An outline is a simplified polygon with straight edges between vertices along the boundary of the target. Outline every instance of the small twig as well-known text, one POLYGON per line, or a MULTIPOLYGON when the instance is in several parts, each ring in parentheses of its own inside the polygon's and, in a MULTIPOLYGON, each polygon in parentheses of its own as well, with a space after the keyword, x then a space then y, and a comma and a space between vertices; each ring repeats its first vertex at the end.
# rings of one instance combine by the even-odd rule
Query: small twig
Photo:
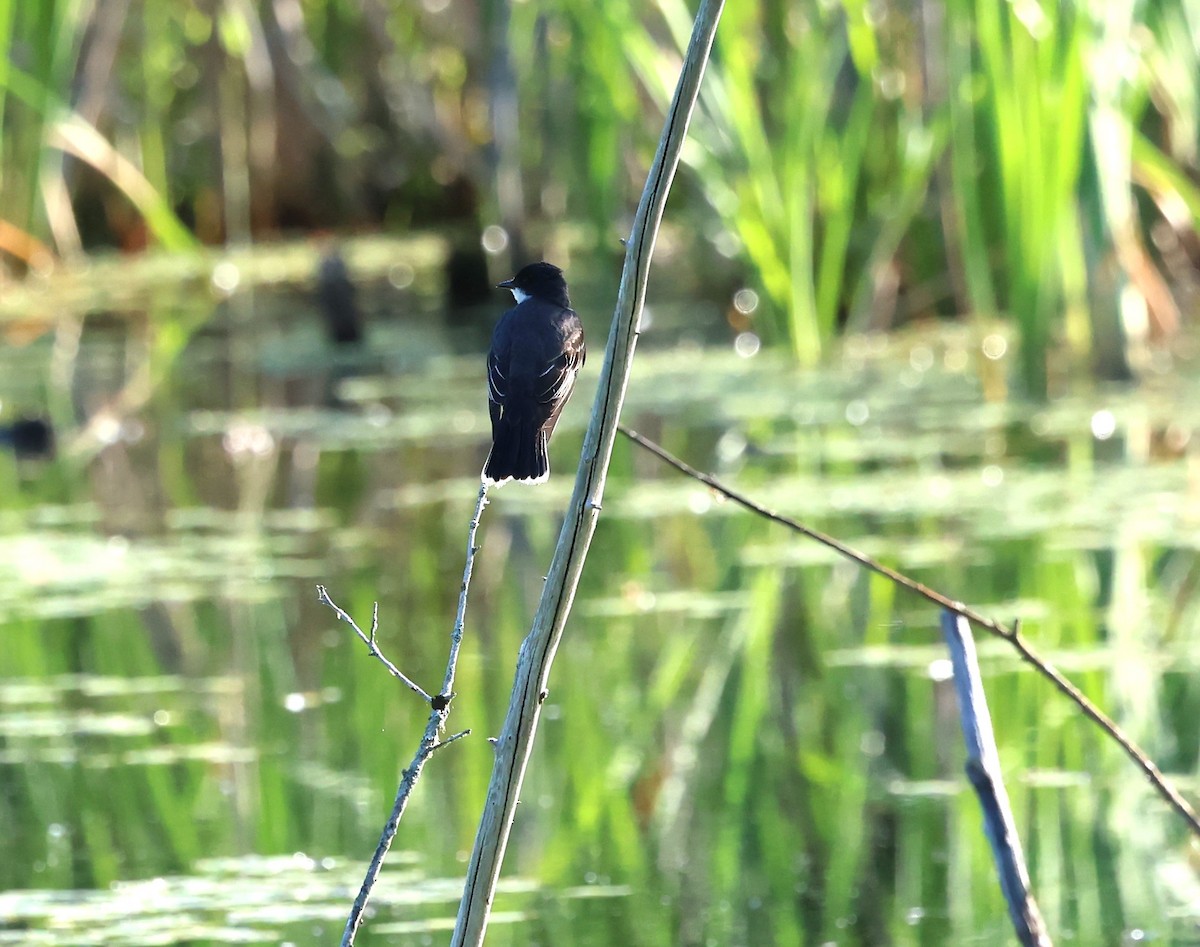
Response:
POLYGON ((373 609, 373 617, 370 635, 364 633, 351 616, 330 598, 326 587, 317 585, 318 601, 332 609, 340 620, 349 624, 361 640, 367 645, 369 653, 383 663, 389 672, 411 690, 422 697, 428 704, 433 698, 422 688, 403 673, 384 655, 378 646, 376 639, 378 627, 378 603, 376 602, 373 609))
POLYGON ((431 748, 431 752, 435 752, 464 737, 470 734, 472 730, 468 729, 457 733, 440 741, 431 748))
POLYGON ((1039 656, 1020 634, 1018 625, 1008 628, 892 569, 828 535, 766 508, 724 484, 712 475, 696 470, 674 456, 659 445, 622 425, 618 428, 625 436, 670 466, 705 485, 748 510, 812 539, 869 570, 969 621, 980 628, 1010 643, 1022 658, 1051 683, 1120 746, 1129 758, 1138 766, 1157 792, 1184 820, 1195 835, 1200 836, 1200 819, 1193 808, 1167 780, 1152 760, 1124 733, 1122 729, 1049 662, 1039 656))
MULTIPOLYGON (((425 696, 432 708, 423 736, 410 765, 404 772, 395 798, 391 815, 385 826, 363 882, 352 906, 341 940, 341 947, 352 947, 357 931, 361 924, 367 903, 399 826, 413 789, 426 762, 432 754, 469 734, 469 729, 439 740, 438 736, 449 714, 453 683, 464 627, 468 593, 475 555, 478 550, 476 538, 482 512, 487 503, 487 485, 482 483, 469 528, 466 560, 442 691, 433 697, 425 696)), ((341 619, 349 622, 377 656, 396 675, 407 681, 378 651, 374 641, 375 626, 369 636, 364 635, 345 612, 332 603, 323 587, 318 587, 320 600, 334 608, 341 619)))

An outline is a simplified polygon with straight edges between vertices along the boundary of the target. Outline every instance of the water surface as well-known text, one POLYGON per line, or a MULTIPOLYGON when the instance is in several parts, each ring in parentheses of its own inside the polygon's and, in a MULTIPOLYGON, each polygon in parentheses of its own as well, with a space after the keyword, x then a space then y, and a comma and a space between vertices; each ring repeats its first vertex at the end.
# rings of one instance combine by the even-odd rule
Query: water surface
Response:
MULTIPOLYGON (((55 460, 0 457, 0 697, 0 944, 330 943, 337 937, 427 713, 315 599, 318 582, 365 624, 378 601, 381 647, 428 690, 440 683, 487 430, 481 351, 503 305, 447 315, 427 253, 404 245, 358 242, 346 248, 370 327, 363 347, 337 350, 325 339, 315 298, 313 248, 113 276, 103 267, 53 306, 33 293, 0 356, 0 423, 19 411, 47 413, 59 434, 55 460)), ((619 439, 603 515, 562 649, 518 817, 489 944, 1008 944, 1011 938, 964 762, 935 610, 810 543, 756 518, 619 439)), ((1008 397, 1012 354, 1003 333, 981 325, 850 340, 828 369, 808 373, 735 337, 718 302, 670 298, 652 282, 651 314, 630 387, 626 421, 694 465, 1004 621, 1013 620, 1196 799, 1200 713, 1200 499, 1193 433, 1200 421, 1199 376, 1185 349, 1136 389, 1070 384, 1047 406, 1008 397)), ((979 643, 1009 787, 1042 909, 1056 942, 1200 944, 1200 889, 1194 843, 1120 753, 1000 642, 979 643)), ((359 941, 442 943, 451 925, 515 663, 566 504, 612 307, 611 288, 584 271, 576 295, 594 353, 554 441, 549 485, 496 491, 484 519, 451 727, 474 731, 427 766, 359 941)))

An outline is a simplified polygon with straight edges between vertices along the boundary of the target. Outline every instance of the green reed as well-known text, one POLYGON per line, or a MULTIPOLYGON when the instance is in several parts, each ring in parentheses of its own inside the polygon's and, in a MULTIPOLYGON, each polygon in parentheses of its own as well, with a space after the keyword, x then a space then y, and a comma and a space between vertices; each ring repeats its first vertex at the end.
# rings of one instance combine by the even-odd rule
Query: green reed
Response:
MULTIPOLYGON (((1043 11, 1035 4, 960 3, 947 6, 948 42, 952 45, 973 38, 974 55, 951 57, 950 86, 952 95, 968 94, 974 85, 980 90, 973 116, 955 127, 957 132, 972 139, 962 145, 977 160, 976 174, 961 160, 954 184, 965 219, 971 197, 962 194, 968 190, 992 194, 994 206, 977 208, 991 232, 963 227, 974 242, 963 245, 976 273, 984 267, 983 256, 998 261, 994 269, 998 304, 1020 327, 1022 377, 1033 394, 1046 392, 1046 353, 1063 318, 1063 307, 1080 300, 1067 298, 1069 290, 1086 284, 1079 220, 1079 169, 1086 145, 1084 135, 1091 91, 1086 78, 1085 35, 1090 26, 1084 13, 1068 6, 1043 11)), ((977 303, 991 303, 993 291, 984 288, 977 303)))
MULTIPOLYGON (((1135 181, 1155 180, 1161 195, 1192 197, 1186 171, 1194 161, 1195 46, 1182 11, 1174 3, 1152 15, 1123 4, 1001 4, 956 0, 924 22, 871 13, 860 2, 739 5, 727 13, 705 89, 696 145, 687 153, 696 189, 737 242, 765 299, 755 321, 762 336, 791 348, 803 363, 816 360, 842 328, 884 326, 913 316, 1001 315, 1016 324, 1021 344, 1020 378, 1030 395, 1048 391, 1047 353, 1064 345, 1078 358, 1094 354, 1095 339, 1123 332, 1126 306, 1110 304, 1118 284, 1147 292, 1136 271, 1146 258, 1135 249, 1148 238, 1135 208, 1135 181), (1152 128, 1161 108, 1179 131, 1169 152, 1138 127, 1152 128), (1149 74, 1183 77, 1152 101, 1145 92, 1149 74), (940 215, 928 189, 938 166, 946 168, 934 197, 947 203, 940 215), (1116 285, 1105 272, 1114 258, 1121 275, 1116 285)), ((664 53, 653 16, 631 23, 624 15, 619 22, 592 21, 574 31, 570 55, 617 29, 630 63, 658 104, 666 102, 664 53)), ((660 0, 655 11, 680 49, 688 7, 680 0, 660 0)), ((603 109, 603 95, 588 97, 603 109)))

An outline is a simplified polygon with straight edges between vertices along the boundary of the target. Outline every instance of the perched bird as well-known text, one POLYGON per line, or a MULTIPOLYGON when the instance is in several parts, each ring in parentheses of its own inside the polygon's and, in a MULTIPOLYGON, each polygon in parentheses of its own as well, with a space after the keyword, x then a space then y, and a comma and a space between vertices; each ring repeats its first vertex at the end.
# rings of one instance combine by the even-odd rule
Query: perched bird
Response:
POLYGON ((489 398, 493 443, 482 476, 484 482, 500 484, 510 479, 535 483, 545 482, 549 474, 547 443, 586 359, 583 327, 571 305, 562 271, 548 262, 538 262, 523 267, 515 276, 497 285, 511 291, 518 305, 507 311, 496 325, 487 361, 489 398))

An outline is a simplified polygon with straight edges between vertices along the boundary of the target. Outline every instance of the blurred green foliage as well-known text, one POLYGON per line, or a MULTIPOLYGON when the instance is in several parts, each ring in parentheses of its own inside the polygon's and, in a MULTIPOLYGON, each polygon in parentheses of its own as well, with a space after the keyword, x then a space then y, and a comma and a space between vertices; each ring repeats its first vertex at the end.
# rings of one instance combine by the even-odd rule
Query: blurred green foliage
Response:
MULTIPOLYGON (((1118 377, 1138 366, 1135 345, 1175 328, 1194 268, 1200 29, 1192 0, 1134 0, 890 2, 767 0, 727 4, 672 218, 693 236, 688 264, 698 271, 729 257, 735 282, 756 288, 759 307, 730 317, 811 365, 844 328, 883 328, 918 318, 998 314, 1020 327, 1022 379, 1032 395, 1054 388, 1048 353, 1061 344, 1118 377)), ((0 248, 25 265, 95 247, 242 240, 290 229, 367 226, 507 228, 519 253, 525 227, 587 221, 596 244, 608 247, 633 208, 676 74, 692 11, 684 0, 470 4, 302 0, 294 6, 251 2, 0 0, 2 150, 0 156, 0 248)))

